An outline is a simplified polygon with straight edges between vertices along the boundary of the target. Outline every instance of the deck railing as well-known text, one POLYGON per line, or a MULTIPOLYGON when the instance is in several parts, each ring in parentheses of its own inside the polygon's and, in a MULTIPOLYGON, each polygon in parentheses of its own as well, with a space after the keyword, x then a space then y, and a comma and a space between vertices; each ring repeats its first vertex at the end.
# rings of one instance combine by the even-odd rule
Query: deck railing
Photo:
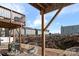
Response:
POLYGON ((2 6, 0 6, 0 18, 3 19, 4 18, 8 20, 14 21, 18 21, 24 23, 25 23, 25 15, 22 14, 12 10, 4 7, 2 6))

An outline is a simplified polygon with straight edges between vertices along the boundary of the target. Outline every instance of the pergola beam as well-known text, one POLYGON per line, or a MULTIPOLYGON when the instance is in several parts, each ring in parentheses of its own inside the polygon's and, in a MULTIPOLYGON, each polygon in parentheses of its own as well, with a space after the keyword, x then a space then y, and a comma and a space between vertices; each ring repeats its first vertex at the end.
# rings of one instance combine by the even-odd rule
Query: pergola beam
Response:
POLYGON ((43 9, 45 9, 45 7, 39 3, 36 4, 41 7, 43 9))
POLYGON ((52 22, 57 16, 59 14, 63 7, 59 9, 58 10, 56 13, 52 18, 44 29, 44 31, 49 27, 52 22))

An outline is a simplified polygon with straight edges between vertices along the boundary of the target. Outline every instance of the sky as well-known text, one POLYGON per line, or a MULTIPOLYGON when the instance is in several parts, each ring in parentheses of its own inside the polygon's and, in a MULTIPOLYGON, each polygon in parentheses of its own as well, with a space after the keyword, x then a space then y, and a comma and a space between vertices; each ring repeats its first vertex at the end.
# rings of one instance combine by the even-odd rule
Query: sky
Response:
MULTIPOLYGON (((74 4, 64 8, 63 9, 57 17, 56 19, 55 17, 55 19, 52 23, 48 28, 48 30, 52 33, 61 33, 61 26, 66 26, 75 25, 79 25, 79 4, 77 3, 78 4, 74 4)), ((26 26, 29 27, 40 29, 41 29, 41 16, 39 10, 38 10, 30 5, 26 3, 0 3, 0 5, 4 6, 10 9, 14 10, 23 14, 26 16, 26 20, 25 18, 26 22, 26 26)), ((49 24, 48 23, 54 15, 55 14, 57 10, 55 11, 53 11, 49 13, 45 14, 45 25, 49 24)))

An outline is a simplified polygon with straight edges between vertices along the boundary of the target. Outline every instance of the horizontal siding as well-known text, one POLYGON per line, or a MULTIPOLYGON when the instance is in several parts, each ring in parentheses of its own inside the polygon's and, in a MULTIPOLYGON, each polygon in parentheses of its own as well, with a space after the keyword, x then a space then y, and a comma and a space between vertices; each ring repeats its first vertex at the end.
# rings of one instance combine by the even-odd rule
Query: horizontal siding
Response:
POLYGON ((74 25, 76 26, 67 26, 61 27, 61 34, 66 35, 70 35, 73 34, 71 35, 78 34, 79 34, 79 25, 74 25))

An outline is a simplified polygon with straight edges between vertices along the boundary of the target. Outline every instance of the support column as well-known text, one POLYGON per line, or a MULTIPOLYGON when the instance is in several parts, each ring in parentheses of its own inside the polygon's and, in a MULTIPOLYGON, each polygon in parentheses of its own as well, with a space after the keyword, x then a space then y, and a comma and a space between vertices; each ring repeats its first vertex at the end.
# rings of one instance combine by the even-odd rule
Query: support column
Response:
POLYGON ((11 51, 11 47, 10 40, 11 36, 10 38, 11 34, 10 36, 10 31, 11 29, 9 27, 9 38, 8 49, 9 53, 11 51))
POLYGON ((9 30, 9 45, 10 43, 10 28, 9 30))
POLYGON ((13 29, 13 42, 15 42, 15 29, 13 29))
POLYGON ((19 28, 19 38, 20 50, 21 52, 21 28, 19 28))
POLYGON ((44 10, 41 11, 42 21, 42 25, 41 23, 42 29, 42 56, 45 56, 45 38, 44 27, 44 10))

